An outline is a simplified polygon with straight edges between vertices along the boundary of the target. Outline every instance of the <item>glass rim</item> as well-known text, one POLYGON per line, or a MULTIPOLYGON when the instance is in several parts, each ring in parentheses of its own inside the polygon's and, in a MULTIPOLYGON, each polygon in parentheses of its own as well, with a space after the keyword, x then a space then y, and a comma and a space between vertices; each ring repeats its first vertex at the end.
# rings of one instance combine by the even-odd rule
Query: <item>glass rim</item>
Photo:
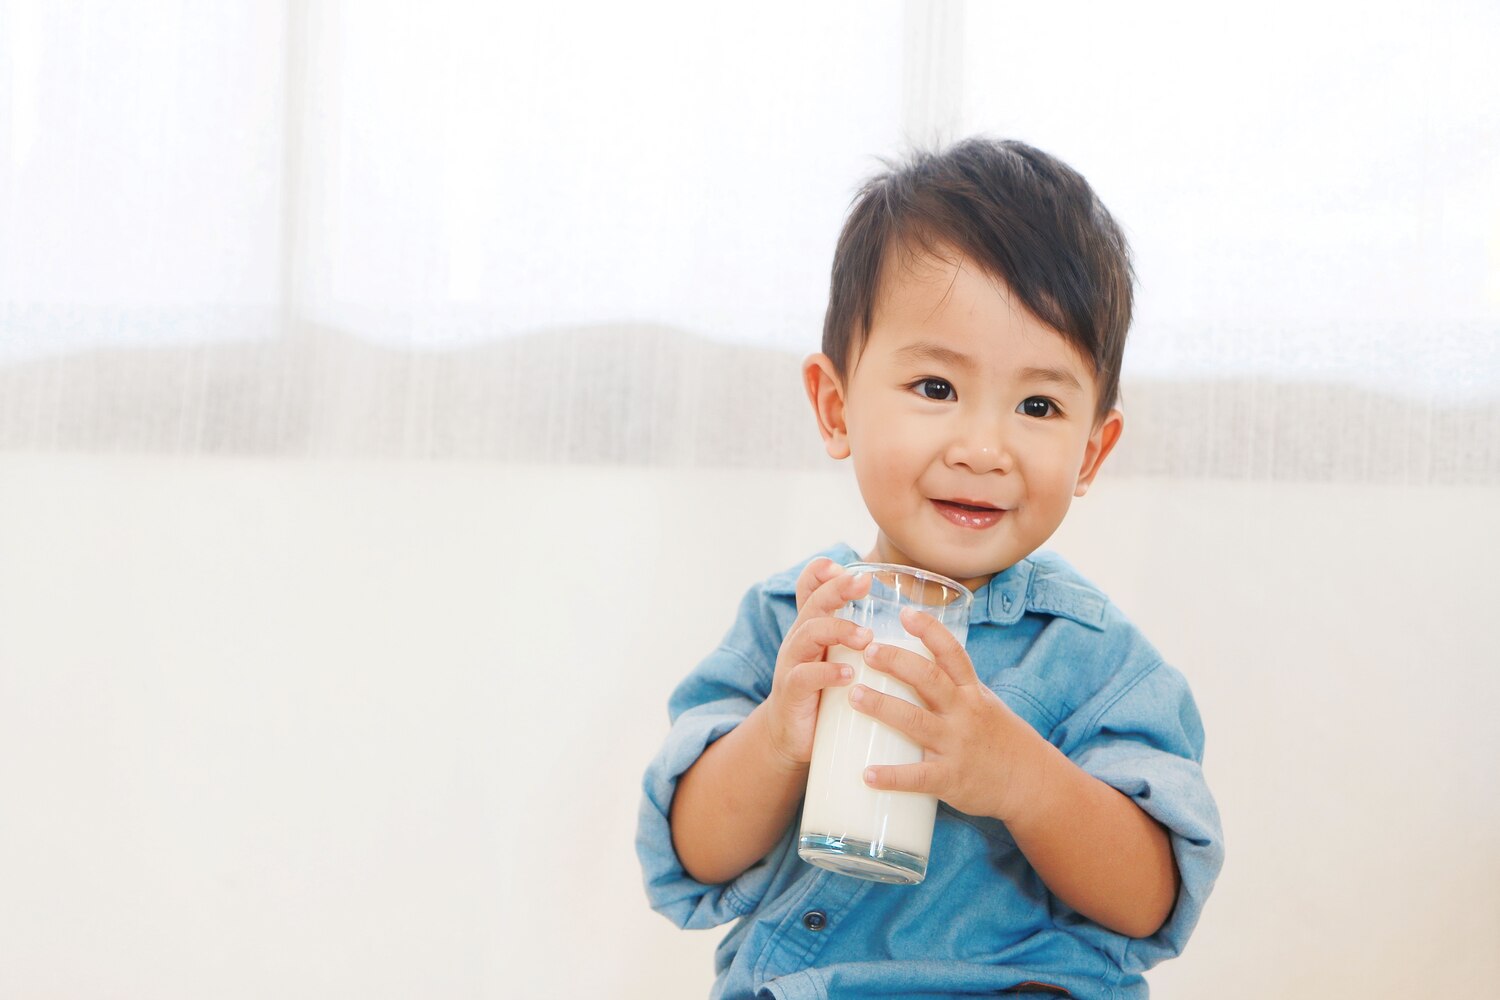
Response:
POLYGON ((903 564, 871 562, 861 560, 846 565, 845 570, 850 573, 883 571, 896 573, 917 578, 925 582, 951 588, 956 592, 957 601, 941 606, 950 608, 959 603, 966 607, 971 607, 974 599, 974 592, 954 579, 935 572, 903 564))

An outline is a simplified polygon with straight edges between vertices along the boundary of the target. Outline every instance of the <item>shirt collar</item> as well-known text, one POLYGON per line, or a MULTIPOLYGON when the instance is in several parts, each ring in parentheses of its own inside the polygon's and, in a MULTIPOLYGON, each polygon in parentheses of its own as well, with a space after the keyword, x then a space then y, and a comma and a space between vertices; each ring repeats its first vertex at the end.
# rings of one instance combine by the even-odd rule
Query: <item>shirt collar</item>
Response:
POLYGON ((1011 625, 1019 621, 1028 609, 1031 586, 1036 566, 1028 557, 994 576, 977 590, 970 616, 970 625, 991 623, 1001 625, 1011 625))
MULTIPOLYGON (((1014 625, 1029 611, 1068 619, 1102 631, 1107 598, 1058 557, 1048 552, 1038 552, 994 576, 975 592, 969 624, 1014 625)), ((794 597, 797 578, 805 562, 772 576, 763 586, 768 594, 794 597)), ((826 557, 846 566, 862 560, 862 556, 849 545, 841 543, 816 554, 813 558, 826 557)))

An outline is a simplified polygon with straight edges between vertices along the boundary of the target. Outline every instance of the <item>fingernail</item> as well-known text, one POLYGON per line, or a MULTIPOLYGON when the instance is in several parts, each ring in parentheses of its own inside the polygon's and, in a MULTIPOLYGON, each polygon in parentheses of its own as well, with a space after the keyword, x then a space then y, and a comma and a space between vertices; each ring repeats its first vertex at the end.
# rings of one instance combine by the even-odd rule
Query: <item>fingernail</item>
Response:
POLYGON ((864 658, 867 662, 871 662, 875 656, 879 653, 882 648, 879 644, 872 642, 864 648, 864 658))
POLYGON ((855 635, 857 639, 866 643, 873 639, 873 632, 870 628, 861 626, 856 629, 855 635))
POLYGON ((862 686, 856 686, 850 691, 849 698, 850 701, 856 703, 860 702, 864 696, 864 690, 862 686))
POLYGON ((846 664, 841 666, 839 673, 840 677, 845 680, 851 679, 854 675, 853 668, 846 664))
POLYGON ((876 779, 876 771, 872 768, 867 768, 863 773, 863 779, 866 784, 873 785, 876 779))

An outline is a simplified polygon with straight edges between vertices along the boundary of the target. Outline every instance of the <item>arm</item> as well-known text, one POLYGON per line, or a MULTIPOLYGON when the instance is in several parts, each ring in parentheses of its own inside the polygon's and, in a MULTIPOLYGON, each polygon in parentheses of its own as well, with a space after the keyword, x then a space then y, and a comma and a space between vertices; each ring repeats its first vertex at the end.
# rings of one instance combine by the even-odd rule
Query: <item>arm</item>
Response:
POLYGON ((772 745, 767 731, 766 704, 762 703, 735 729, 709 746, 702 756, 680 779, 670 818, 674 847, 685 870, 696 880, 711 884, 729 881, 769 852, 795 815, 805 788, 808 766, 782 757, 772 745))
POLYGON ((1081 769, 1023 722, 1027 735, 1019 738, 1030 745, 1018 753, 1017 776, 1029 775, 1029 780, 1017 780, 1015 797, 1023 801, 1005 821, 1018 846, 1051 891, 1072 908, 1114 931, 1137 939, 1153 935, 1166 921, 1177 895, 1179 879, 1167 831, 1125 795, 1081 769))
POLYGON ((797 583, 799 612, 778 653, 771 694, 740 725, 709 746, 680 780, 669 814, 673 844, 684 869, 699 882, 720 883, 738 876, 772 849, 796 814, 805 789, 820 693, 824 687, 851 682, 852 670, 825 660, 827 648, 836 644, 862 650, 870 639, 869 631, 845 620, 831 617, 832 612, 868 589, 868 578, 843 573, 843 567, 824 559, 806 566, 797 583))
POLYGON ((904 616, 906 628, 934 653, 934 661, 895 647, 866 648, 868 663, 912 685, 926 702, 927 709, 856 686, 850 700, 860 710, 905 733, 924 747, 924 760, 918 764, 870 768, 866 776, 872 787, 933 793, 960 811, 1001 819, 1047 887, 1067 905, 1113 931, 1133 937, 1149 937, 1166 921, 1177 895, 1178 875, 1167 832, 1123 794, 1083 771, 1010 710, 977 676, 962 646, 932 617, 912 612, 904 616))

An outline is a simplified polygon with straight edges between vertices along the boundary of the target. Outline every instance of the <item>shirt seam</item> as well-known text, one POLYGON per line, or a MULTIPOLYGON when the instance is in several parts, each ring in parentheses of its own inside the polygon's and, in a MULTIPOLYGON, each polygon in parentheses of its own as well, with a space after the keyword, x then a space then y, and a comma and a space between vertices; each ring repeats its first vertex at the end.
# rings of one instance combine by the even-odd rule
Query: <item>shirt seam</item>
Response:
POLYGON ((1043 614, 1050 617, 1066 619, 1078 625, 1100 632, 1106 631, 1104 618, 1106 603, 1102 597, 1098 598, 1094 607, 1086 611, 1081 606, 1083 601, 1079 600, 1072 603, 1067 601, 1049 602, 1046 597, 1029 599, 1026 610, 1031 613, 1043 614))
POLYGON ((1165 663, 1160 659, 1154 659, 1136 674, 1132 676, 1121 686, 1120 690, 1103 705, 1087 722, 1084 731, 1086 735, 1093 732, 1107 714, 1142 681, 1165 663))
POLYGON ((1110 597, 1096 585, 1084 579, 1072 568, 1047 563, 1031 557, 1035 567, 1034 575, 1028 582, 1025 598, 1026 611, 1058 618, 1063 618, 1098 632, 1106 632, 1110 597))
POLYGON ((754 909, 754 905, 745 894, 741 892, 736 883, 732 883, 725 887, 725 898, 736 917, 743 917, 754 909))
MULTIPOLYGON (((721 649, 738 659, 748 668, 758 682, 762 678, 762 668, 748 654, 733 646, 723 645, 721 649)), ((757 704, 764 700, 757 691, 755 700, 757 704)))
POLYGON ((1014 694, 1029 704, 1047 721, 1049 733, 1055 730, 1060 721, 1048 707, 1045 703, 1020 686, 1007 683, 997 683, 991 688, 998 693, 1002 690, 1010 694, 1014 694))

